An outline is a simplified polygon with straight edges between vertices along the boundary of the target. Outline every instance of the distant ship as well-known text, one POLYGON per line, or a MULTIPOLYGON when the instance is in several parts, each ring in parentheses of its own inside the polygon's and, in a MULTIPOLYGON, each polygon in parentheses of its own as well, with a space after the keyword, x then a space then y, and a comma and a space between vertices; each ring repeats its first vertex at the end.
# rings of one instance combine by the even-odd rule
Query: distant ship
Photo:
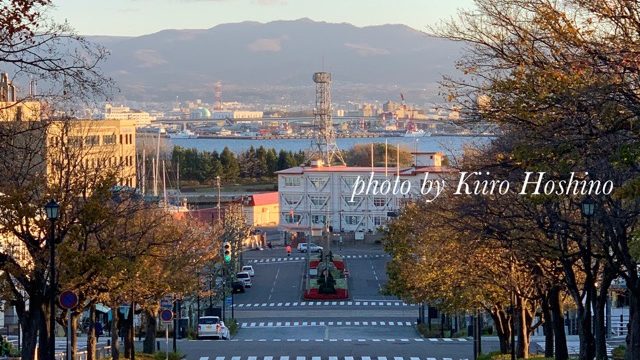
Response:
POLYGON ((426 132, 423 130, 407 130, 403 136, 404 137, 422 137, 431 136, 431 134, 430 132, 426 132))
POLYGON ((198 138, 197 134, 189 130, 185 129, 185 130, 175 133, 170 133, 169 136, 172 139, 189 139, 198 138))

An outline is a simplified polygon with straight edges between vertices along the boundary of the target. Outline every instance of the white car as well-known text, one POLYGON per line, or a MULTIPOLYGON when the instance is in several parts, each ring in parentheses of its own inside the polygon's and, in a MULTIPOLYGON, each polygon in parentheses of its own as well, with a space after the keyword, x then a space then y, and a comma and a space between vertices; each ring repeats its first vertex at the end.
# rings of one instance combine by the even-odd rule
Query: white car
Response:
MULTIPOLYGON (((319 252, 323 251, 323 247, 317 245, 313 243, 309 243, 309 251, 312 252, 319 252)), ((307 243, 305 242, 303 243, 299 243, 297 247, 298 252, 302 252, 303 253, 307 251, 307 243)))
POLYGON ((255 273, 254 268, 250 265, 246 265, 242 267, 242 272, 248 272, 251 277, 255 276, 255 273))
POLYGON ((228 329, 220 319, 218 316, 204 316, 199 318, 198 322, 197 333, 197 338, 199 339, 208 337, 210 338, 225 339, 229 339, 230 334, 228 329))
POLYGON ((245 287, 250 287, 252 286, 251 277, 249 273, 247 272, 240 272, 236 274, 237 279, 244 282, 245 287))

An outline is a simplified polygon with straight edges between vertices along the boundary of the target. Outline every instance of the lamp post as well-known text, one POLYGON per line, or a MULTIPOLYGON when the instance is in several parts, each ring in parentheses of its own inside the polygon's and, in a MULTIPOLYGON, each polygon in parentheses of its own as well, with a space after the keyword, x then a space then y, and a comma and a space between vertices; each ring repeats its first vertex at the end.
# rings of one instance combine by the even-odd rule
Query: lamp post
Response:
POLYGON ((220 221, 221 217, 221 212, 220 214, 221 208, 221 200, 220 198, 221 194, 220 176, 216 176, 217 194, 217 211, 218 221, 220 221))
MULTIPOLYGON (((595 201, 589 195, 581 202, 581 213, 586 219, 586 239, 585 270, 588 267, 587 275, 588 287, 586 306, 590 308, 595 298, 594 287, 594 280, 591 271, 591 218, 593 217, 595 210, 595 201)), ((595 323, 590 319, 591 331, 593 332, 595 323)), ((592 316, 591 312, 589 310, 589 316, 592 316)))
POLYGON ((51 199, 44 207, 48 219, 51 223, 49 242, 50 252, 50 286, 51 290, 50 295, 50 317, 49 352, 51 360, 55 360, 55 318, 56 308, 55 301, 57 286, 56 287, 55 264, 55 223, 59 216, 59 205, 55 200, 51 199))

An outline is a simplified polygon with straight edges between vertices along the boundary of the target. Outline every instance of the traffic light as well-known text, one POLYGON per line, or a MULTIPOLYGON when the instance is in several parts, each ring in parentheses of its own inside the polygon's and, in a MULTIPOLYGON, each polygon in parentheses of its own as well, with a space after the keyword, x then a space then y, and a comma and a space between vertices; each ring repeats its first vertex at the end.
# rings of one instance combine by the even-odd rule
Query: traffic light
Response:
POLYGON ((227 264, 228 263, 231 261, 231 245, 229 242, 225 242, 223 244, 224 260, 227 264))

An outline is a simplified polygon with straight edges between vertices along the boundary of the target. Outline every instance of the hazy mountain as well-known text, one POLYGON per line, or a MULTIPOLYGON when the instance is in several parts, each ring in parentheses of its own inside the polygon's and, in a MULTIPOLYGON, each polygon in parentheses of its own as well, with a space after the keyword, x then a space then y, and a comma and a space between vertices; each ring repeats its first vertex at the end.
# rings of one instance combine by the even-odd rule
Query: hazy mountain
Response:
POLYGON ((164 30, 153 34, 136 37, 93 37, 94 41, 101 43, 112 52, 103 69, 117 80, 125 97, 132 99, 166 100, 181 96, 212 97, 213 85, 219 79, 225 84, 225 93, 244 91, 246 96, 259 96, 266 89, 309 88, 313 92, 312 73, 324 69, 333 73, 334 87, 338 92, 345 89, 360 89, 364 92, 377 91, 396 93, 404 88, 419 89, 432 89, 443 73, 452 72, 454 60, 459 56, 460 44, 432 38, 405 25, 386 25, 359 28, 349 24, 335 24, 302 19, 294 21, 277 21, 268 23, 246 22, 220 25, 206 30, 164 30))

